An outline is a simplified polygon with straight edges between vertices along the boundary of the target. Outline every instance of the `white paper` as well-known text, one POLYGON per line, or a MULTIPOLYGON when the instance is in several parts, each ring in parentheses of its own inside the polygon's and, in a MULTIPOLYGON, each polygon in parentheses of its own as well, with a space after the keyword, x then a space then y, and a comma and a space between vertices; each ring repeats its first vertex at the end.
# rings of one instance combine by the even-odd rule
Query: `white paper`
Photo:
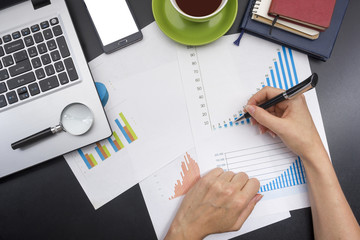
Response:
MULTIPOLYGON (((140 186, 158 239, 164 239, 170 225, 183 199, 183 195, 174 197, 179 192, 181 192, 181 187, 188 189, 195 180, 200 177, 200 172, 201 170, 197 164, 197 157, 195 149, 192 148, 158 171, 141 182, 140 181, 140 186)), ((207 237, 206 239, 228 239, 257 229, 290 217, 289 211, 280 212, 256 217, 249 217, 239 231, 212 235, 207 237)))
POLYGON ((122 149, 116 151, 111 142, 117 140, 113 137, 100 141, 98 146, 94 144, 81 149, 82 153, 95 158, 97 165, 89 169, 88 165, 77 150, 64 156, 95 209, 100 207, 128 189, 163 166, 188 149, 193 143, 189 121, 178 64, 176 44, 162 34, 155 23, 143 29, 144 39, 133 45, 109 55, 103 54, 89 64, 95 81, 105 84, 109 93, 109 99, 105 109, 110 124, 123 145, 122 149), (126 125, 120 115, 122 113, 136 137, 128 141, 115 120, 123 127, 126 125), (111 155, 101 160, 100 153, 96 152, 96 147, 111 155))
MULTIPOLYGON (((227 171, 245 172, 251 177, 255 177, 260 180, 261 187, 259 192, 265 195, 253 213, 253 217, 271 214, 309 206, 306 182, 306 173, 299 158, 292 153, 278 138, 273 139, 270 135, 260 135, 257 128, 250 125, 248 121, 242 121, 237 125, 234 121, 243 114, 243 106, 252 95, 266 85, 287 89, 310 76, 311 72, 307 56, 289 49, 246 34, 242 38, 239 48, 231 43, 235 36, 226 36, 209 45, 198 47, 190 47, 178 46, 179 64, 183 81, 198 160, 201 171, 205 172, 216 167, 220 167, 227 171)), ((307 103, 319 132, 326 147, 327 143, 315 90, 306 93, 307 103)))

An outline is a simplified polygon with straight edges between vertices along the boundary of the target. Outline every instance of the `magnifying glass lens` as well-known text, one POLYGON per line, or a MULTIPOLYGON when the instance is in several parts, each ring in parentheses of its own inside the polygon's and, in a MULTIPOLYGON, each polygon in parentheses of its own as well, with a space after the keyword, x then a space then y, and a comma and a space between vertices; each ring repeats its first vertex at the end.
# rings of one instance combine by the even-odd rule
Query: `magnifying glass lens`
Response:
POLYGON ((91 127, 94 119, 91 110, 86 106, 82 104, 78 103, 74 103, 67 106, 63 111, 61 115, 61 123, 64 130, 69 133, 73 135, 81 135, 87 132, 91 127))

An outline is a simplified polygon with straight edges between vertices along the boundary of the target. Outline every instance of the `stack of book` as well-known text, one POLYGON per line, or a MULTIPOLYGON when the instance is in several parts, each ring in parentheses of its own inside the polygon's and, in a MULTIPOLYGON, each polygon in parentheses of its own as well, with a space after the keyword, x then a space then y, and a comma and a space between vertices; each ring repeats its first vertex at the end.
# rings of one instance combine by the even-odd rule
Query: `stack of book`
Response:
MULTIPOLYGON (((243 32, 247 32, 252 34, 306 53, 311 56, 325 61, 330 57, 336 38, 346 11, 349 0, 257 0, 249 0, 247 11, 245 13, 240 27, 243 32)), ((239 41, 234 42, 239 44, 239 41)))

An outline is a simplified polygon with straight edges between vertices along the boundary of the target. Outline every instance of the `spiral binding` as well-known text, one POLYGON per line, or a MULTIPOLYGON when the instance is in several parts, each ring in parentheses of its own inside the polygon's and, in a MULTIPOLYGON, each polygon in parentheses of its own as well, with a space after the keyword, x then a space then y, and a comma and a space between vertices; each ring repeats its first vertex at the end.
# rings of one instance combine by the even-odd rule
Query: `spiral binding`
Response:
POLYGON ((258 10, 262 0, 256 0, 256 1, 253 7, 252 13, 255 14, 256 14, 258 10))

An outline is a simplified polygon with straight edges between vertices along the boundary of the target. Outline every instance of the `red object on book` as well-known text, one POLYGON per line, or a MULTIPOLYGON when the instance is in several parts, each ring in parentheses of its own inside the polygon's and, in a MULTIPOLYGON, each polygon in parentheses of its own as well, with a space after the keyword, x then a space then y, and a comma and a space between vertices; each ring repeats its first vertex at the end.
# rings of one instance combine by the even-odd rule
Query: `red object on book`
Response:
POLYGON ((336 0, 272 0, 268 13, 269 15, 276 16, 284 20, 290 21, 298 24, 307 26, 322 31, 326 30, 329 27, 336 0))

